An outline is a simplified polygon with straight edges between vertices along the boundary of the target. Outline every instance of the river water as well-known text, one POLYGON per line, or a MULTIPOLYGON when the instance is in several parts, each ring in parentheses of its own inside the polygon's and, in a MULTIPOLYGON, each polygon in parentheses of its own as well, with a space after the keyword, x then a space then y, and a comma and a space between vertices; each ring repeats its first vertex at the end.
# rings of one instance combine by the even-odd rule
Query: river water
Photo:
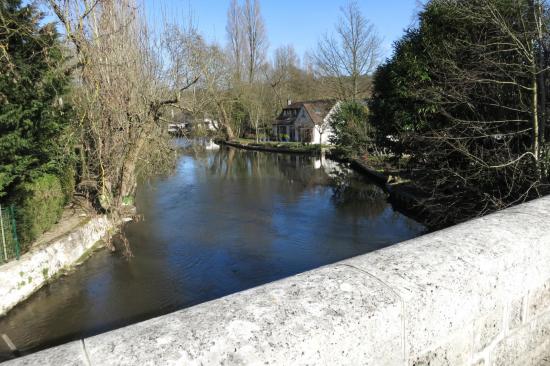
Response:
MULTIPOLYGON (((157 178, 140 186, 136 201, 142 220, 128 225, 125 230, 133 255, 130 260, 119 252, 99 251, 71 274, 63 277, 45 287, 0 320, 0 334, 6 333, 19 349, 25 353, 105 331, 180 309, 390 245, 420 235, 424 227, 395 210, 388 202, 384 192, 365 178, 331 160, 304 156, 247 151, 210 145, 187 148, 178 160, 176 170, 169 176, 157 178)), ((0 338, 0 360, 12 357, 0 338)))

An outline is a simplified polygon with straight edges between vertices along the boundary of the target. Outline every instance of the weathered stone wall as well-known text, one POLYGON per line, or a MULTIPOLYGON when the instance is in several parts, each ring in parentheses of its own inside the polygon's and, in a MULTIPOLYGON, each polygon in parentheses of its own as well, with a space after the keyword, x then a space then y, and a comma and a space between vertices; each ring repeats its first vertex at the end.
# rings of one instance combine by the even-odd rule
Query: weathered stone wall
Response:
POLYGON ((550 197, 538 200, 377 251, 180 311, 11 361, 8 365, 38 364, 43 365, 266 365, 545 365, 550 363, 550 197))
POLYGON ((99 241, 105 235, 112 226, 109 220, 103 216, 97 216, 90 219, 69 233, 48 243, 32 249, 18 260, 0 266, 0 316, 4 315, 11 309, 36 291, 62 270, 73 265, 99 241))

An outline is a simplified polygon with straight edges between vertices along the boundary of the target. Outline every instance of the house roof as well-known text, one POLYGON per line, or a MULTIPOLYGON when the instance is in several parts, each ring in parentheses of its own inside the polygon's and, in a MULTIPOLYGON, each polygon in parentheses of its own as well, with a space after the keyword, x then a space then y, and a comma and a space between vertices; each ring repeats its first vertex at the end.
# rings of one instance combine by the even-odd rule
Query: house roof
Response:
POLYGON ((325 118, 334 106, 336 102, 334 101, 325 100, 323 101, 304 102, 303 106, 309 115, 312 120, 315 124, 322 124, 325 118))
POLYGON ((285 110, 298 110, 303 107, 310 117, 312 121, 316 124, 322 124, 325 118, 330 111, 337 102, 333 100, 314 100, 312 101, 306 101, 296 102, 292 103, 285 107, 277 118, 274 123, 277 124, 291 124, 295 122, 297 116, 285 116, 284 113, 285 110))

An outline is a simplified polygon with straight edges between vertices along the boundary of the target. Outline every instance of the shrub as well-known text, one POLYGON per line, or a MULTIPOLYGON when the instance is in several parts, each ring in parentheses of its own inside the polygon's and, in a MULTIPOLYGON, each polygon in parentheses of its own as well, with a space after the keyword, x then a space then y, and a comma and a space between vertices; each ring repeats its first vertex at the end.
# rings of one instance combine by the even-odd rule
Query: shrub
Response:
POLYGON ((64 196, 64 204, 68 204, 72 200, 76 184, 76 170, 74 165, 67 165, 62 171, 59 175, 60 182, 64 196))
POLYGON ((18 235, 23 247, 29 244, 40 235, 52 227, 61 217, 66 200, 66 193, 63 188, 61 181, 57 176, 50 174, 44 174, 27 183, 22 184, 19 189, 17 195, 17 209, 16 213, 17 219, 18 235))
POLYGON ((340 152, 347 157, 352 157, 361 156, 368 151, 373 139, 374 130, 368 122, 368 111, 365 106, 357 102, 344 102, 338 108, 336 112, 329 121, 333 131, 330 141, 337 146, 340 152))

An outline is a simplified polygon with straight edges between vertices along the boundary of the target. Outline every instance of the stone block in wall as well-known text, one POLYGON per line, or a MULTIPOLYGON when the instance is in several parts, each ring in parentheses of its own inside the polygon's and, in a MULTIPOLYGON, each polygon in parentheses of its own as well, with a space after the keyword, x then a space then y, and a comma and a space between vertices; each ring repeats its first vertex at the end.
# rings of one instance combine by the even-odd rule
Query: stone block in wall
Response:
POLYGON ((485 360, 486 359, 480 359, 472 363, 472 366, 486 366, 487 364, 485 360))
POLYGON ((503 306, 498 304, 493 310, 489 311, 487 316, 477 319, 474 324, 474 352, 479 352, 484 349, 503 332, 504 315, 503 306))
POLYGON ((541 366, 550 366, 550 339, 535 349, 526 354, 521 356, 516 363, 516 365, 541 366))
POLYGON ((472 357, 473 345, 472 339, 473 331, 473 327, 467 327, 460 332, 446 343, 434 349, 419 355, 410 357, 408 364, 410 366, 443 366, 464 365, 468 365, 472 357))
POLYGON ((524 321, 524 308, 526 297, 524 296, 515 299, 510 302, 508 324, 508 329, 513 329, 519 327, 524 321))
POLYGON ((75 341, 59 346, 47 349, 40 352, 29 355, 25 357, 16 359, 2 364, 3 365, 34 366, 38 365, 43 366, 88 366, 90 364, 85 353, 82 341, 75 341))
POLYGON ((528 318, 536 316, 546 311, 550 310, 550 278, 540 287, 530 292, 529 298, 528 309, 528 318))
POLYGON ((547 356, 550 356, 550 311, 540 316, 532 319, 527 323, 513 331, 505 338, 498 342, 492 353, 491 359, 493 360, 493 365, 498 366, 520 366, 531 365, 534 359, 543 359, 547 356))

